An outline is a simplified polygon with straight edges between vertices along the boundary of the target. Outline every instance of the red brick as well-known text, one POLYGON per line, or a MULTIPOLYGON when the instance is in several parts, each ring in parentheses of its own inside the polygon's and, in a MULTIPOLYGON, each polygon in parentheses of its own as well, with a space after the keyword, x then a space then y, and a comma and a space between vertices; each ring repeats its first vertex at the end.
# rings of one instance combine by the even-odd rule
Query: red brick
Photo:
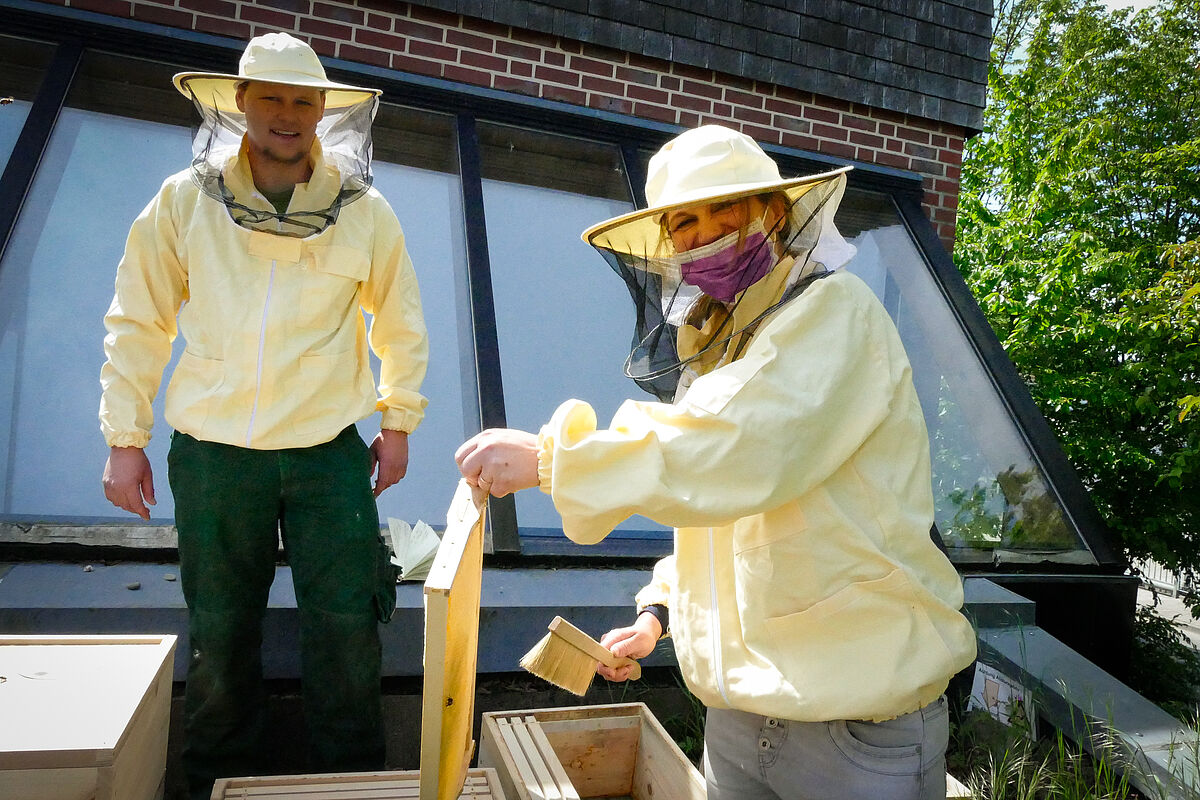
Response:
POLYGON ((677 91, 682 87, 682 82, 677 78, 667 75, 661 75, 659 79, 659 86, 664 89, 670 91, 677 91))
POLYGON ((732 121, 727 118, 720 117, 712 115, 701 115, 700 124, 706 125, 711 124, 715 124, 727 126, 731 126, 733 125, 732 121))
POLYGON ((910 160, 911 169, 932 176, 945 176, 945 165, 935 162, 914 158, 910 160))
POLYGON ((808 119, 832 124, 839 125, 841 121, 841 115, 838 113, 825 108, 810 106, 804 106, 802 116, 808 119))
POLYGON ((670 63, 663 60, 634 53, 630 53, 627 60, 629 65, 635 68, 651 70, 659 72, 667 72, 670 68, 670 63))
POLYGON ((908 155, 922 159, 933 160, 938 158, 938 151, 931 147, 909 141, 905 143, 904 152, 908 155))
POLYGON ((462 19, 462 28, 493 36, 499 38, 507 38, 509 35, 509 26, 500 24, 493 21, 464 16, 462 19))
MULTIPOLYGON (((331 40, 311 37, 307 37, 307 41, 313 49, 318 55, 330 57, 337 57, 337 48, 339 43, 331 40)), ((270 31, 259 30, 256 25, 256 35, 270 31)))
POLYGON ((392 54, 391 68, 406 72, 436 77, 441 77, 443 65, 439 63, 415 57, 399 54, 392 54))
MULTIPOLYGON (((130 17, 132 13, 132 3, 127 0, 72 0, 71 5, 78 9, 96 12, 119 17, 130 17)), ((66 0, 58 0, 58 4, 65 4, 66 0)))
POLYGON ((503 73, 507 71, 507 60, 482 53, 467 51, 461 51, 459 61, 463 66, 486 70, 490 72, 503 73))
POLYGON ((726 118, 732 117, 733 109, 731 105, 724 103, 713 103, 713 113, 726 118))
POLYGON ((676 123, 676 111, 651 104, 650 103, 634 103, 634 115, 642 118, 655 120, 670 123, 676 123))
POLYGON ((299 22, 299 30, 304 33, 326 37, 341 41, 350 41, 354 30, 347 26, 322 20, 309 18, 301 18, 299 22))
POLYGON ((539 48, 519 44, 502 39, 496 42, 495 47, 496 54, 522 59, 529 61, 540 61, 542 52, 539 48))
POLYGON ((414 19, 418 19, 450 27, 458 27, 459 21, 459 15, 455 13, 445 11, 426 7, 415 4, 409 4, 409 15, 414 19))
POLYGON ((369 29, 384 32, 392 31, 393 21, 393 17, 385 14, 376 13, 372 12, 367 15, 365 26, 369 29))
POLYGON ((543 85, 541 96, 545 99, 559 101, 581 106, 586 106, 587 96, 584 92, 559 86, 551 85, 543 85))
POLYGON ((961 168, 956 166, 947 166, 943 175, 948 179, 958 181, 961 175, 961 168))
POLYGON ((402 18, 397 18, 394 25, 395 31, 404 36, 435 42, 442 42, 444 38, 444 30, 437 27, 416 22, 402 18))
POLYGON ((592 108, 628 115, 633 113, 633 103, 627 99, 602 95, 593 94, 589 96, 587 105, 592 108))
POLYGON ((630 85, 626 91, 626 95, 632 99, 664 105, 668 103, 670 96, 667 92, 660 90, 638 85, 630 85))
POLYGON ((947 137, 942 134, 935 134, 931 136, 930 143, 934 148, 945 148, 947 145, 947 137))
POLYGON ((748 123, 760 125, 769 126, 772 120, 772 115, 768 113, 754 109, 749 109, 742 107, 735 107, 733 111, 734 118, 748 123))
POLYGON ((928 144, 931 137, 930 132, 910 127, 899 127, 897 133, 898 136, 909 141, 924 144, 928 144))
POLYGON ((553 48, 557 46, 559 40, 555 36, 538 32, 517 28, 511 28, 511 37, 515 40, 548 48, 553 48))
POLYGON ((498 90, 517 93, 533 97, 538 97, 540 89, 540 84, 529 80, 522 80, 506 75, 497 75, 493 77, 493 88, 498 90))
POLYGON ((751 108, 761 109, 764 104, 764 98, 759 95, 726 88, 724 94, 724 99, 732 104, 745 106, 751 108))
POLYGON ((836 142, 832 142, 821 139, 818 143, 818 151, 824 153, 847 159, 855 159, 857 154, 855 148, 847 144, 836 142))
POLYGON ((904 170, 909 169, 909 159, 897 154, 888 152, 876 152, 871 162, 904 170))
POLYGON ((542 54, 542 62, 552 67, 565 67, 567 59, 566 54, 559 50, 545 50, 542 54))
POLYGON ((771 144, 780 144, 780 132, 772 128, 759 127, 754 125, 742 124, 740 127, 741 132, 760 142, 765 142, 771 144))
POLYGON ((571 69, 581 72, 608 78, 614 77, 614 64, 580 56, 572 56, 569 61, 571 69))
POLYGON ((576 86, 580 85, 580 76, 567 70, 556 69, 545 66, 536 66, 534 74, 536 78, 543 81, 563 84, 569 86, 576 86))
POLYGON ((950 209, 940 208, 934 211, 933 218, 935 221, 949 224, 952 224, 956 222, 957 215, 955 211, 950 209))
POLYGON ((876 150, 880 150, 884 149, 885 140, 881 137, 858 131, 851 130, 849 134, 849 142, 876 150))
POLYGON ((816 136, 827 139, 844 142, 848 140, 849 134, 845 129, 839 127, 827 125, 815 122, 812 126, 812 133, 816 136))
POLYGON ((620 80, 632 83, 636 83, 649 86, 657 86, 659 82, 657 73, 639 69, 618 66, 615 70, 615 77, 620 80))
POLYGON ((812 93, 795 89, 791 87, 783 86, 776 86, 776 96, 783 100, 805 103, 814 103, 814 97, 812 93))
POLYGON ((898 153, 903 152, 904 147, 904 143, 902 140, 894 139, 886 139, 886 149, 898 153))
POLYGON ((769 97, 765 99, 764 106, 767 110, 780 114, 795 117, 801 116, 803 111, 804 106, 799 103, 781 100, 773 97, 769 97))
POLYGON ((593 76, 583 75, 581 82, 581 88, 590 92, 598 92, 615 95, 621 95, 624 93, 625 85, 619 82, 604 79, 593 76))
POLYGON ((890 123, 879 122, 878 132, 882 135, 889 137, 895 136, 896 132, 896 126, 890 123))
POLYGON ((239 8, 238 14, 241 19, 248 22, 271 26, 281 30, 293 30, 298 21, 294 16, 281 11, 274 10, 255 5, 242 4, 239 8))
POLYGON ((194 17, 193 13, 180 11, 176 9, 142 5, 133 8, 133 17, 139 20, 178 28, 191 29, 193 25, 194 17))
POLYGON ((944 179, 936 179, 933 184, 936 191, 949 194, 956 194, 959 190, 959 184, 955 181, 944 179))
POLYGON ((449 44, 485 53, 492 53, 496 47, 493 39, 464 32, 460 30, 450 29, 445 32, 445 41, 449 44))
POLYGON ((524 77, 532 77, 534 69, 533 65, 525 62, 515 61, 509 61, 509 72, 514 75, 524 77))
POLYGON ((696 67, 689 65, 677 63, 672 63, 670 67, 671 73, 687 78, 691 78, 699 81, 710 82, 713 80, 714 74, 712 70, 696 67))
POLYGON ((962 155, 961 150, 944 149, 938 152, 938 160, 945 164, 956 166, 960 165, 962 160, 962 155))
MULTIPOLYGON (((933 208, 940 207, 941 203, 941 197, 939 193, 932 191, 926 190, 923 195, 923 204, 933 208)), ((925 184, 930 183, 926 179, 925 184)))
POLYGON ((722 88, 713 84, 687 80, 682 81, 682 90, 686 93, 710 98, 716 100, 721 99, 723 94, 722 88))
POLYGON ((943 205, 945 208, 956 211, 958 207, 958 194, 956 192, 951 194, 946 195, 943 205))
POLYGON ((490 87, 492 84, 493 72, 468 68, 456 65, 447 65, 442 73, 444 78, 462 83, 480 86, 490 87))
POLYGON ((845 127, 854 129, 870 133, 876 132, 878 125, 875 121, 868 118, 853 115, 843 114, 841 117, 841 124, 845 127))
POLYGON ((807 134, 811 132, 811 124, 809 121, 800 119, 790 115, 780 114, 775 114, 773 120, 774 127, 793 132, 807 134))
POLYGON ((362 45, 400 52, 404 51, 408 42, 406 38, 398 35, 360 28, 354 31, 354 41, 362 45))
POLYGON ((431 42, 413 39, 408 42, 408 52, 415 56, 452 62, 457 61, 457 51, 453 48, 444 46, 431 42))
POLYGON ((816 151, 818 147, 818 141, 814 137, 787 132, 789 131, 781 131, 781 144, 786 146, 809 151, 816 151))
POLYGON ((711 113, 713 105, 710 100, 683 94, 676 93, 669 95, 669 104, 674 107, 702 113, 711 113))
POLYGON ((220 17, 212 17, 198 14, 196 21, 195 30, 243 40, 247 40, 253 36, 253 27, 247 23, 220 17))
POLYGON ((228 18, 236 17, 236 5, 228 0, 178 0, 177 6, 181 9, 228 18))
POLYGON ((314 2, 312 14, 322 19, 341 22, 351 25, 359 26, 365 24, 365 12, 361 9, 349 7, 345 5, 325 2, 314 2))
POLYGON ((683 126, 689 128, 697 127, 700 124, 701 116, 692 112, 680 111, 678 114, 678 123, 683 126))
POLYGON ((342 41, 338 46, 338 58, 346 59, 352 61, 386 67, 391 67, 391 55, 388 51, 359 47, 342 41))

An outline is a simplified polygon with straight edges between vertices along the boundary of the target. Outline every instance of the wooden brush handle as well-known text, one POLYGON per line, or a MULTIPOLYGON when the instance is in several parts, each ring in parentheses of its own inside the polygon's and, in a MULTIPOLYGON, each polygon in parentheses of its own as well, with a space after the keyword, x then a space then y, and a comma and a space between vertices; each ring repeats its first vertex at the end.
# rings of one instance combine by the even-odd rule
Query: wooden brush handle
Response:
POLYGON ((630 680, 640 680, 641 670, 639 662, 630 658, 616 656, 601 644, 560 616, 556 616, 547 627, 553 634, 607 666, 614 669, 626 666, 632 666, 629 676, 630 680))

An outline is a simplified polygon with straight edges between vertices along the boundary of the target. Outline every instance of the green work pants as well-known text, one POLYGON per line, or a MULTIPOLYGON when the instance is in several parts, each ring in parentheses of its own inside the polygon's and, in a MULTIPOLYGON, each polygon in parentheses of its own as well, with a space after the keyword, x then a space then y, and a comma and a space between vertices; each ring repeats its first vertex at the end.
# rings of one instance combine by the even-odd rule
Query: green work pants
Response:
POLYGON ((189 612, 189 663, 186 688, 184 766, 194 797, 208 797, 213 779, 263 773, 266 726, 261 654, 263 619, 276 565, 280 535, 292 573, 299 616, 303 704, 309 740, 310 772, 377 770, 383 768, 385 751, 381 707, 381 649, 377 622, 389 619, 395 606, 395 572, 382 539, 369 478, 369 452, 352 425, 332 441, 306 449, 254 450, 198 440, 180 432, 173 433, 168 460, 170 485, 175 499, 182 587, 189 612))

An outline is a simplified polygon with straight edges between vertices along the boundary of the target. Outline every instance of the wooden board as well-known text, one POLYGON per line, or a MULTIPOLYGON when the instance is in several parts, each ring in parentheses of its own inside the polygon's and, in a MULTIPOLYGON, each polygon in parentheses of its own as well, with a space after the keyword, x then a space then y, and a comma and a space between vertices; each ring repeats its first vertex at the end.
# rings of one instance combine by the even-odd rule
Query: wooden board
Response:
MULTIPOLYGON (((417 771, 392 771, 394 772, 341 773, 295 776, 275 776, 219 779, 216 783, 211 796, 212 800, 385 800, 399 800, 403 798, 419 798, 421 780, 417 771)), ((462 800, 504 800, 504 795, 494 769, 472 769, 464 776, 461 791, 452 797, 462 800)))
POLYGON ((424 586, 425 622, 424 678, 422 708, 420 768, 420 800, 451 800, 457 796, 475 750, 472 732, 477 659, 482 569, 484 514, 483 497, 477 503, 470 486, 461 480, 448 513, 446 529, 424 586))
POLYGON ((161 797, 164 785, 175 636, 0 636, 0 777, 0 797, 137 800, 161 797))

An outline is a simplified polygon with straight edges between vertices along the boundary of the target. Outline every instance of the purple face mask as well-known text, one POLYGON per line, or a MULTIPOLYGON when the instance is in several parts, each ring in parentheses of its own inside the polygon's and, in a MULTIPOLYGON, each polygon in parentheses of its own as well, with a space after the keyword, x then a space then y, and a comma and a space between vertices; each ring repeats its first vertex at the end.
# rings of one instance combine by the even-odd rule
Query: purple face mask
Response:
POLYGON ((739 246, 739 235, 736 231, 711 243, 676 256, 683 280, 697 287, 712 298, 729 303, 741 291, 762 279, 776 262, 774 249, 768 241, 760 220, 750 225, 739 246))

